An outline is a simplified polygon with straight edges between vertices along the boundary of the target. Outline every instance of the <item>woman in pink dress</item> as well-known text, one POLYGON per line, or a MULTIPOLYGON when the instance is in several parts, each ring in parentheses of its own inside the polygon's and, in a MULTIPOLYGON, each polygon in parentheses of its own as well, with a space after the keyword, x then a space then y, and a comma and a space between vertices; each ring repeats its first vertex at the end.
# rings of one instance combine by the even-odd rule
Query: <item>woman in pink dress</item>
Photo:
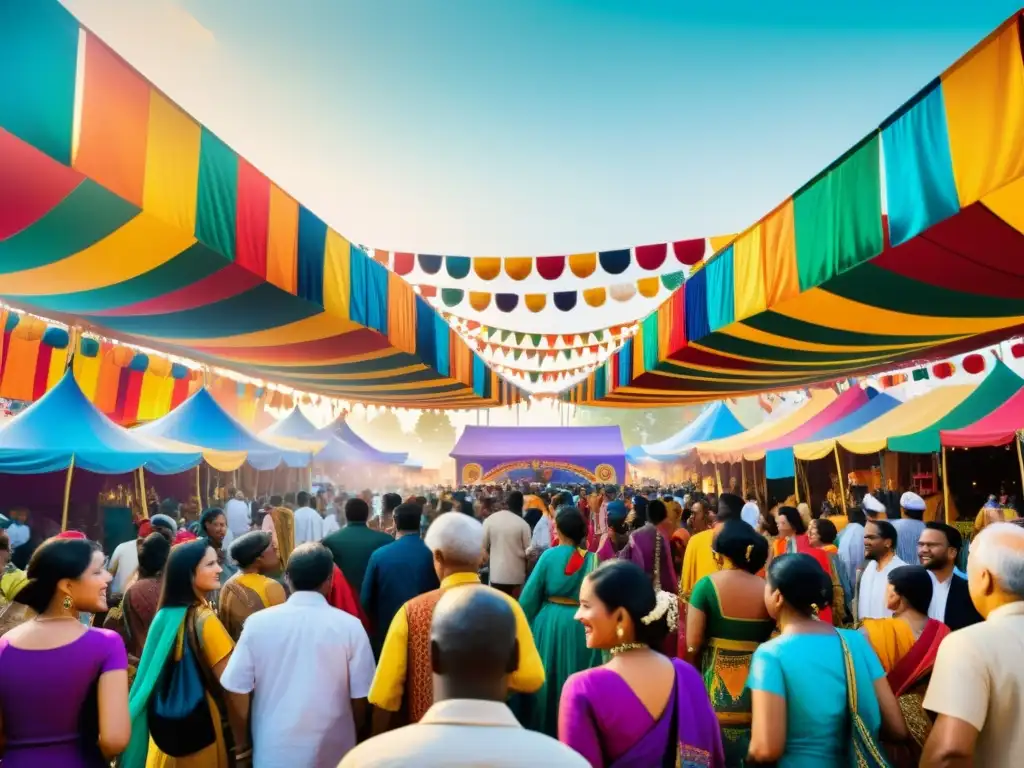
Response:
POLYGON ((685 768, 724 768, 724 758, 718 722, 699 673, 683 660, 667 658, 661 651, 669 633, 677 628, 678 608, 675 593, 656 592, 649 577, 634 563, 616 560, 601 565, 582 583, 577 619, 583 624, 588 647, 611 652, 608 664, 571 675, 563 686, 559 710, 559 739, 585 757, 594 768, 655 768, 659 766, 685 768))

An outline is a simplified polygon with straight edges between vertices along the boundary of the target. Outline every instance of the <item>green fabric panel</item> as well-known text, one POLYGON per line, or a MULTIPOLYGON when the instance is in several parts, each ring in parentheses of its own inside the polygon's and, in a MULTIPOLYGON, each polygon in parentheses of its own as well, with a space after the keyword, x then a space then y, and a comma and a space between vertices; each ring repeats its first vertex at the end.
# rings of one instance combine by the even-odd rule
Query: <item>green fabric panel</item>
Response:
POLYGON ((71 155, 79 34, 79 25, 76 19, 55 0, 6 0, 0 4, 0 127, 65 165, 71 165, 71 155))
POLYGON ((806 291, 881 253, 883 246, 880 171, 880 140, 877 132, 794 195, 794 212, 797 264, 801 291, 806 291))
POLYGON ((445 288, 441 288, 441 300, 446 307, 452 308, 457 306, 462 302, 464 294, 463 290, 459 289, 445 288))
POLYGON ((665 288, 672 292, 683 284, 685 275, 681 270, 677 272, 667 273, 661 275, 661 281, 665 288))
MULTIPOLYGON (((84 179, 62 202, 29 227, 0 242, 0 274, 16 272, 56 263, 95 244, 115 231, 138 214, 139 209, 89 179, 84 179)), ((4 282, 0 279, 0 292, 4 282)), ((0 93, 5 86, 0 85, 0 93)))
POLYGON ((945 317, 1009 317, 1024 314, 1024 296, 1018 299, 957 291, 925 283, 886 270, 874 264, 864 264, 857 268, 832 280, 823 289, 838 296, 877 307, 907 314, 930 316, 938 314, 945 317))
POLYGON ((540 346, 542 339, 542 334, 531 334, 530 337, 532 343, 535 348, 540 346))
POLYGON ((659 360, 659 347, 658 343, 659 333, 658 312, 653 312, 646 317, 642 322, 642 329, 643 351, 642 349, 644 371, 649 371, 653 370, 658 366, 659 360))
MULTIPOLYGON (((868 334, 809 323, 769 310, 745 319, 744 324, 759 330, 781 336, 821 344, 863 346, 875 346, 893 344, 923 344, 936 343, 953 337, 948 335, 926 336, 868 334)), ((841 318, 829 318, 834 322, 841 323, 841 318)))
POLYGON ((593 333, 594 337, 595 337, 597 342, 602 342, 604 338, 604 330, 598 330, 593 333))
POLYGON ((238 180, 238 155, 208 129, 202 128, 201 140, 195 237, 206 245, 234 261, 237 229, 236 223, 238 180))
POLYGON ((909 453, 931 453, 941 451, 940 438, 940 431, 959 429, 971 425, 995 410, 1019 390, 1024 384, 1024 379, 1015 374, 1002 361, 997 361, 991 372, 979 386, 962 402, 930 426, 913 434, 891 437, 887 441, 888 450, 909 453))
POLYGON ((525 338, 526 338, 526 334, 522 332, 517 332, 514 334, 515 340, 517 345, 522 345, 525 338))

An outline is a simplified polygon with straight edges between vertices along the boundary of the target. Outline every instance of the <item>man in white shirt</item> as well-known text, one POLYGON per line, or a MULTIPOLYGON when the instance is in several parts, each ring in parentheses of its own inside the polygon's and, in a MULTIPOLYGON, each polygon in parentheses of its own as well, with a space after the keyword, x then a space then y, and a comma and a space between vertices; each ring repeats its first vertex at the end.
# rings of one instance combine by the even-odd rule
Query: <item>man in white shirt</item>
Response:
POLYGON ((250 531, 252 526, 250 505, 245 501, 243 493, 234 489, 229 489, 230 498, 226 503, 224 509, 228 530, 233 540, 250 531))
POLYGON ((968 566, 969 593, 984 621, 953 632, 944 639, 939 649, 923 704, 924 709, 937 715, 919 763, 923 766, 978 766, 982 768, 1018 768, 1024 753, 1024 570, 1024 530, 1008 522, 987 525, 973 541, 968 566))
POLYGON ((294 511, 295 539, 296 546, 310 542, 320 542, 323 538, 323 520, 317 511, 310 506, 311 497, 309 493, 302 491, 297 494, 298 508, 294 511))
POLYGON ((918 541, 925 528, 923 517, 926 507, 925 501, 916 493, 908 491, 902 494, 900 501, 901 513, 901 519, 892 521, 897 531, 899 543, 896 556, 909 563, 914 563, 918 555, 917 548, 918 541))
POLYGON ((529 525, 522 517, 524 498, 521 492, 515 491, 509 495, 508 502, 509 509, 496 512, 487 517, 483 523, 483 546, 489 557, 489 584, 493 587, 511 595, 525 583, 526 573, 527 552, 531 543, 531 531, 529 525))
POLYGON ((742 520, 756 530, 759 522, 760 514, 756 494, 752 491, 748 491, 746 501, 741 510, 740 516, 742 520))
POLYGON ((490 768, 519 768, 524 765, 551 768, 587 768, 589 762, 567 746, 546 735, 523 729, 507 705, 509 674, 517 668, 519 652, 516 637, 516 617, 508 602, 494 591, 482 589, 452 589, 443 593, 434 610, 431 628, 431 658, 434 686, 434 702, 419 722, 368 740, 349 753, 338 768, 455 768, 486 765, 490 768))
POLYGON ((327 603, 335 565, 330 551, 318 543, 308 543, 294 549, 285 570, 293 592, 284 604, 258 611, 247 618, 239 640, 220 680, 224 689, 237 694, 252 694, 253 767, 302 766, 312 768, 334 768, 357 743, 357 732, 366 719, 366 699, 376 669, 368 637, 359 620, 327 603))
POLYGON ((129 582, 138 570, 140 542, 154 530, 150 521, 146 520, 140 524, 137 537, 127 540, 116 546, 110 557, 107 568, 113 576, 110 588, 111 594, 123 594, 129 582))
POLYGON ((927 569, 933 584, 933 593, 927 616, 945 623, 952 632, 983 620, 972 603, 965 574, 957 572, 955 565, 962 543, 962 535, 955 527, 939 522, 928 522, 921 534, 917 546, 918 557, 922 566, 927 569))
POLYGON ((898 539, 897 533, 892 524, 884 520, 871 520, 866 525, 863 539, 866 564, 857 583, 856 617, 857 621, 869 618, 887 618, 892 616, 892 611, 886 607, 886 593, 888 582, 888 573, 895 568, 907 564, 895 555, 898 539))

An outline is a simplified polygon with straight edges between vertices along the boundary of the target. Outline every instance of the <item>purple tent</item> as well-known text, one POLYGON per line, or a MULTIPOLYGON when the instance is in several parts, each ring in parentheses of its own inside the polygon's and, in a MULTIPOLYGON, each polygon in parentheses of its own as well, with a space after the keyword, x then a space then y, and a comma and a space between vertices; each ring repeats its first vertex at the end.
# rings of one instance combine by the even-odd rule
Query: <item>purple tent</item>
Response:
POLYGON ((626 476, 625 450, 619 427, 503 427, 467 426, 450 454, 456 461, 457 476, 462 484, 486 483, 510 475, 518 477, 530 476, 545 481, 558 479, 557 474, 603 484, 623 483, 626 476))

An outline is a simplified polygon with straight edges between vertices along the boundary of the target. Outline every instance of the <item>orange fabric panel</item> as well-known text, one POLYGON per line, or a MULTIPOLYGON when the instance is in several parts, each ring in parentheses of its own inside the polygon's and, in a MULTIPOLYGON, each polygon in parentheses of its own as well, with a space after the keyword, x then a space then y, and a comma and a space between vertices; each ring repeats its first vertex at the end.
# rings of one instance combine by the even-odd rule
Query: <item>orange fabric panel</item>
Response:
POLYGON ((944 74, 941 79, 954 177, 961 206, 966 207, 992 192, 1024 175, 1024 63, 1022 59, 1017 18, 1004 25, 944 74))
POLYGON ((485 292, 471 292, 468 294, 471 307, 477 311, 484 311, 490 304, 492 294, 485 292))
POLYGON ((546 306, 547 294, 526 294, 524 297, 524 301, 527 308, 532 312, 536 313, 542 311, 546 306))
POLYGON ((147 139, 150 104, 150 84, 93 35, 86 32, 80 125, 73 167, 116 194, 138 206, 142 207, 146 164, 147 139))
POLYGON ((473 259, 473 268, 478 277, 484 280, 492 280, 500 274, 502 262, 501 258, 495 257, 477 257, 473 259))
POLYGON ((532 271, 533 265, 533 259, 528 257, 509 257, 504 259, 505 269, 506 274, 511 278, 515 280, 522 280, 529 276, 532 271))
POLYGON ((597 255, 595 251, 594 253, 571 254, 568 259, 570 269, 575 276, 582 278, 588 277, 596 271, 597 263, 597 255))
POLYGON ((115 409, 121 370, 123 366, 119 365, 116 359, 119 348, 104 342, 99 353, 100 364, 96 390, 93 402, 100 411, 108 415, 113 413, 115 409))
POLYGON ((639 293, 646 298, 652 298, 656 296, 660 289, 660 277, 649 277, 637 280, 636 287, 639 293))
POLYGON ((388 338, 392 346, 406 353, 415 354, 416 350, 416 315, 415 294, 411 286, 395 273, 388 271, 388 338))
POLYGON ((33 401, 35 377, 41 339, 33 334, 22 335, 17 332, 27 318, 23 317, 19 325, 11 334, 6 356, 3 377, 0 381, 0 397, 16 400, 33 401))
POLYGON ((709 241, 712 255, 727 247, 736 237, 735 233, 731 235, 717 236, 713 236, 709 238, 709 241))
POLYGON ((583 297, 586 304, 592 307, 601 307, 605 302, 607 297, 605 287, 597 287, 583 290, 583 297))
POLYGON ((764 253, 765 296, 767 308, 771 308, 799 294, 800 289, 796 255, 794 213, 792 198, 762 220, 762 246, 764 253))
POLYGON ((271 184, 267 253, 267 281, 291 294, 297 293, 297 249, 299 210, 298 202, 274 184, 271 184))
POLYGON ((453 329, 450 333, 450 377, 472 387, 472 353, 468 345, 463 342, 453 329))

